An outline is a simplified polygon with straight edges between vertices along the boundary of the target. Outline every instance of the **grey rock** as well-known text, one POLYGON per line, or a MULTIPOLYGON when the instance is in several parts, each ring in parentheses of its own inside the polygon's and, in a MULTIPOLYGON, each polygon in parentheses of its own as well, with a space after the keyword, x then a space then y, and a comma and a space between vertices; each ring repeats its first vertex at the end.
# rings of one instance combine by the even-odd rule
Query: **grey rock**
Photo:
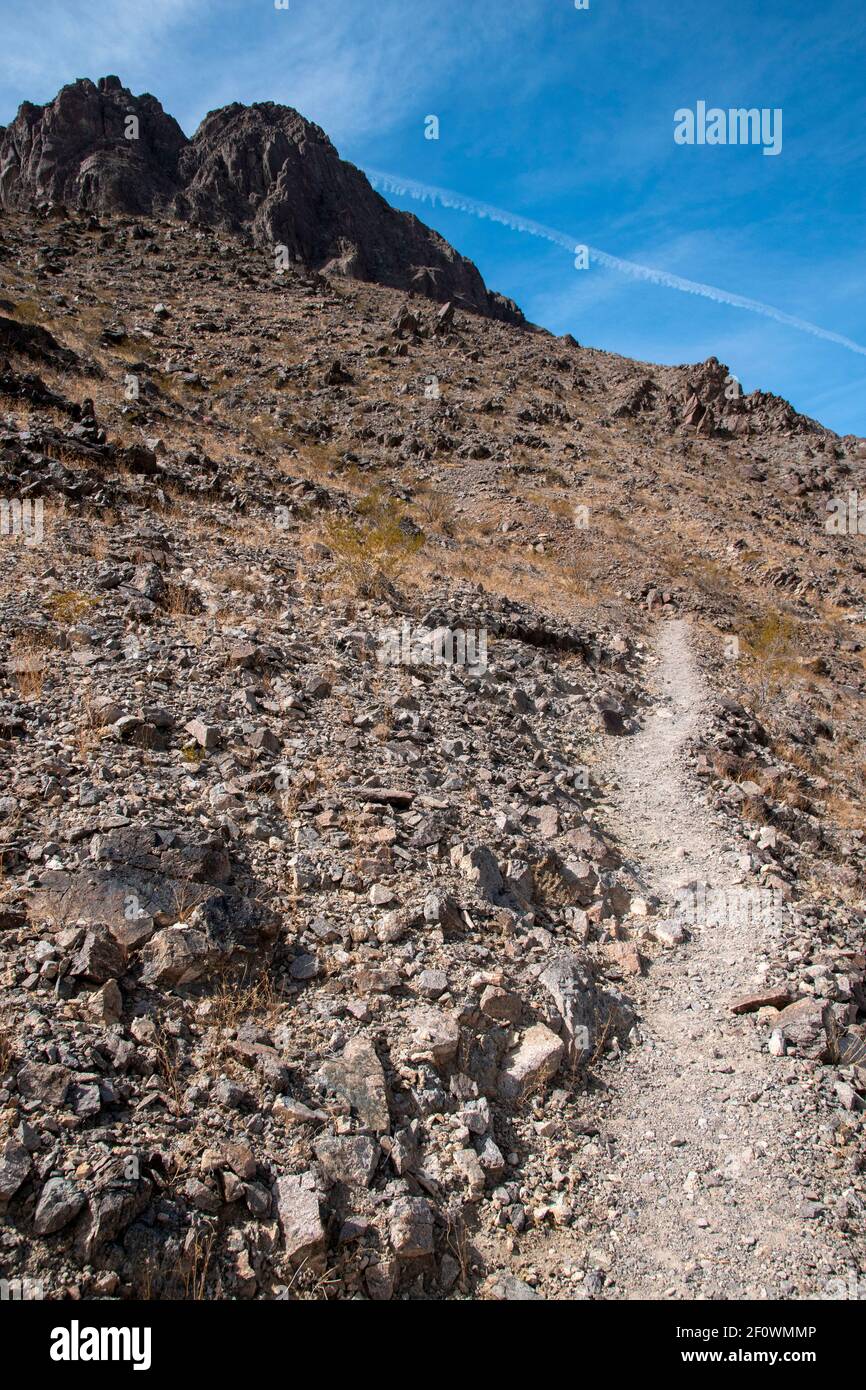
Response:
POLYGON ((34 1216, 34 1231, 39 1235, 53 1234, 66 1226, 78 1216, 87 1201, 85 1196, 71 1181, 57 1177, 48 1180, 42 1189, 34 1216))
POLYGON ((365 1188, 370 1186, 380 1155, 380 1148, 369 1136, 326 1136, 317 1141, 313 1148, 326 1176, 332 1181, 365 1188))
POLYGON ((31 1168, 31 1159, 27 1149, 14 1140, 8 1140, 0 1149, 0 1201, 8 1201, 28 1178, 31 1168))
POLYGON ((324 1089, 332 1091, 347 1100, 362 1126, 373 1134, 387 1133, 390 1127, 390 1120, 387 1089, 382 1065, 371 1042, 365 1037, 356 1037, 348 1041, 341 1058, 325 1063, 319 1070, 319 1080, 324 1089))
POLYGON ((314 1179, 308 1172, 297 1175, 285 1175, 278 1178, 274 1185, 273 1193, 277 1218, 282 1232, 285 1252, 291 1263, 316 1268, 321 1267, 326 1249, 326 1233, 321 1214, 319 1198, 314 1179))

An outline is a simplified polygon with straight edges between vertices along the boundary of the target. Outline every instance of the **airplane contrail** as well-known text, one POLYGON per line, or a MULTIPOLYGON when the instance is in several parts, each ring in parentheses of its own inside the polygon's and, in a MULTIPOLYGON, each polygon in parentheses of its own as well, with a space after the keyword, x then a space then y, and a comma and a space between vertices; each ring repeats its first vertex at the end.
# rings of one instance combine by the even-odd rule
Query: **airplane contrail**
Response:
MULTIPOLYGON (((591 261, 635 278, 682 292, 697 295, 725 305, 755 313, 865 356, 866 348, 847 337, 753 299, 615 256, 590 246, 585 246, 591 261)), ((377 170, 368 169, 364 172, 378 190, 453 209, 505 225, 512 230, 547 240, 575 255, 584 244, 560 231, 520 215, 474 199, 457 192, 377 170)))

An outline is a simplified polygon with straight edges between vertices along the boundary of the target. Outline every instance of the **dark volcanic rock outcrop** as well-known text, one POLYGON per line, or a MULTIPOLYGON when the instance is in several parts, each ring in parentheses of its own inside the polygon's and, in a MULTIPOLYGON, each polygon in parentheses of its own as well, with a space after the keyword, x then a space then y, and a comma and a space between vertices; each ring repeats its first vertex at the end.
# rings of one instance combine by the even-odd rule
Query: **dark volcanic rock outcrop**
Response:
POLYGON ((272 103, 235 104, 208 114, 191 141, 152 95, 133 96, 114 76, 95 83, 83 78, 63 88, 54 101, 42 107, 24 102, 12 124, 0 132, 0 205, 24 209, 32 204, 61 203, 98 213, 166 213, 198 224, 249 232, 259 246, 285 245, 290 256, 318 269, 409 290, 510 322, 523 321, 514 302, 488 291, 476 267, 414 216, 391 208, 356 167, 341 159, 325 133, 290 108, 272 103))
POLYGON ((25 208, 34 203, 60 203, 101 213, 126 212, 145 215, 166 204, 178 190, 178 156, 189 142, 177 122, 164 112, 159 100, 148 94, 133 98, 116 77, 105 77, 97 85, 84 78, 62 88, 53 102, 43 106, 23 102, 13 123, 0 132, 0 202, 4 208, 25 208), (136 116, 137 128, 126 121, 128 116, 136 116))

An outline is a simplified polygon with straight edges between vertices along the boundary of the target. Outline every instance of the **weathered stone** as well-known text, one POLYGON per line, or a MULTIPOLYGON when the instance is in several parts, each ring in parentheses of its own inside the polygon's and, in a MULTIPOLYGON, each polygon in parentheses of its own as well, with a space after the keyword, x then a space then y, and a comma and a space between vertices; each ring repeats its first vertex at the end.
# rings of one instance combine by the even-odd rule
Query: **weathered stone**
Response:
POLYGON ((789 990, 780 987, 773 989, 766 990, 742 996, 733 1001, 730 1007, 733 1014, 745 1014, 755 1012, 763 1008, 772 1008, 783 1010, 791 1002, 789 990))
POLYGON ((474 1149, 458 1149, 454 1154, 455 1165, 461 1173, 467 1186, 468 1201, 477 1201, 484 1195, 486 1180, 485 1172, 474 1149))
POLYGON ((123 997, 117 981, 112 979, 107 981, 102 987, 91 994, 88 999, 88 1009, 92 1015, 103 1022, 110 1024, 118 1022, 121 1017, 123 1005, 123 997))
POLYGON ((439 925, 444 932, 457 932, 465 929, 465 923, 458 903, 453 897, 432 892, 424 901, 424 918, 426 922, 439 925))
POLYGON ((426 1006, 419 1006, 412 1010, 408 1020, 412 1041, 408 1056, 413 1060, 428 1060, 438 1067, 447 1066, 456 1056, 460 1041, 460 1030, 456 1019, 451 1015, 426 1006))
POLYGON ((624 975, 641 975, 643 968, 643 960, 637 947, 633 942, 621 941, 614 941, 607 944, 604 949, 605 955, 614 968, 609 972, 615 976, 617 970, 624 975))
POLYGON ((385 1261, 379 1260, 367 1266, 364 1276, 365 1285, 370 1298, 374 1301, 390 1301, 394 1294, 397 1271, 396 1261, 385 1261))
POLYGON ((484 1287, 485 1292, 492 1301, 533 1301, 538 1300, 539 1296, 533 1288, 524 1281, 509 1273, 498 1273, 487 1280, 484 1287))
POLYGON ((117 1180, 89 1197, 87 1208, 76 1231, 76 1250, 80 1258, 90 1261, 97 1250, 107 1243, 113 1241, 147 1206, 152 1196, 153 1188, 150 1180, 143 1179, 117 1180))
POLYGON ((789 1047, 801 1056, 821 1060, 828 1060, 836 1033, 831 1006, 826 1000, 809 997, 800 1000, 784 1008, 774 1022, 774 1027, 781 1033, 789 1047))
POLYGON ((209 1215, 217 1215, 222 1208, 223 1202, 218 1192, 212 1187, 195 1178, 189 1178, 183 1186, 184 1197, 198 1210, 209 1215))
POLYGON ((249 746, 270 753, 278 753, 281 747, 280 740, 270 729, 263 727, 254 731, 249 737, 249 746))
POLYGON ((101 983, 115 978, 125 970, 125 952, 106 927, 97 926, 87 932, 83 942, 70 967, 69 974, 101 983))
POLYGON ((202 977, 216 958, 215 954, 205 935, 184 924, 159 931, 148 943, 142 953, 144 967, 141 977, 141 983, 147 985, 179 986, 188 984, 202 977))
POLYGON ((315 1110, 297 1101, 287 1098, 278 1098, 274 1103, 271 1112, 275 1119, 290 1127, 297 1125, 323 1123, 329 1118, 324 1110, 315 1110))
POLYGON ((596 1045, 599 1023, 599 1006, 598 991, 591 971, 575 956, 562 956, 552 962, 542 974, 539 981, 550 994, 563 1022, 571 1060, 577 1065, 592 1054, 596 1045))
POLYGON ((28 1178, 31 1168, 31 1158, 26 1148, 14 1140, 8 1140, 0 1149, 0 1201, 8 1201, 28 1178))
POLYGON ((387 1089, 383 1069, 372 1043, 365 1037, 356 1037, 347 1043, 341 1058, 326 1063, 319 1069, 319 1079, 322 1086, 347 1100, 362 1126, 372 1133, 381 1134, 389 1132, 390 1124, 387 1089))
POLYGON ((277 1050, 268 1044, 247 1042, 242 1038, 229 1043, 230 1051, 245 1065, 255 1069, 269 1086, 278 1091, 284 1091, 290 1083, 291 1075, 277 1050))
POLYGON ((284 1175, 275 1181, 273 1192, 277 1216, 283 1236, 285 1253, 293 1264, 316 1268, 322 1266, 326 1247, 326 1231, 321 1217, 319 1197, 311 1173, 284 1175))
POLYGON ((461 871, 466 879, 475 885, 480 896, 490 902, 497 903, 502 896, 505 888, 503 877, 495 858, 490 849, 484 845, 474 849, 464 856, 460 864, 461 871))
POLYGON ((527 1030, 514 1050, 505 1057, 499 1079, 499 1094, 502 1099, 510 1102, 521 1101, 553 1077, 558 1070, 565 1053, 565 1044, 544 1024, 538 1024, 527 1030))
POLYGON ((497 1022, 518 1023, 522 1012, 522 1002, 518 996, 504 989, 494 986, 487 986, 482 993, 480 1000, 480 1007, 485 1016, 497 1022))
POLYGON ((79 1214, 86 1202, 85 1195, 67 1179, 55 1177, 46 1182, 41 1192, 34 1216, 34 1232, 39 1235, 53 1234, 67 1225, 79 1214))
POLYGON ((660 920, 652 923, 651 930, 654 939, 666 949, 672 949, 684 943, 687 939, 687 934, 683 925, 679 921, 673 920, 660 920))
POLYGON ((344 1183, 350 1186, 369 1187, 376 1169, 380 1153, 379 1147, 368 1135, 352 1136, 325 1136, 316 1142, 314 1150, 325 1174, 331 1181, 344 1183))
POLYGON ((18 1090, 24 1099, 37 1102, 49 1106, 58 1106, 64 1103, 73 1073, 69 1069, 61 1065, 35 1062, 30 1062, 22 1066, 17 1077, 18 1090))
POLYGON ((432 1206, 426 1199, 414 1197, 400 1197, 394 1204, 389 1223, 389 1236, 394 1253, 401 1259, 412 1259, 424 1257, 432 1253, 434 1246, 434 1215, 432 1206))
POLYGON ((215 748, 220 744, 220 730, 215 726, 209 725, 198 719, 194 719, 184 726, 186 732, 205 750, 215 748))
POLYGON ((448 978, 444 971, 433 969, 425 969, 416 976, 414 981, 415 987, 419 993, 430 999, 436 999, 448 989, 448 978))
POLYGON ((255 1178, 258 1166, 254 1155, 249 1145, 239 1141, 230 1141, 224 1145, 223 1155, 225 1160, 233 1172, 242 1180, 249 1181, 255 1178))

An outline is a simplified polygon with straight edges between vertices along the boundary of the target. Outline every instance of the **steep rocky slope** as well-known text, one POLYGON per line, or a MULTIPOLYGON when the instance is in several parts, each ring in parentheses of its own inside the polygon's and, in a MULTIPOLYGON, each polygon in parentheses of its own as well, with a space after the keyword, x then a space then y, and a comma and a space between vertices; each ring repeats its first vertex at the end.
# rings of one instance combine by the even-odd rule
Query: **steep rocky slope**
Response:
MULTIPOLYGON (((63 207, 6 210, 0 229, 0 599, 0 970, 0 1262, 4 1276, 40 1280, 48 1297, 587 1298, 754 1293, 794 1298, 855 1286, 863 1271, 864 917, 863 762, 866 602, 860 536, 827 531, 828 503, 863 486, 864 441, 839 438, 763 392, 738 400, 719 362, 660 369, 391 289, 294 265, 278 274, 267 241, 162 214, 102 212, 65 194, 63 207), (690 1150, 647 1137, 646 1083, 675 1088, 682 1059, 692 1058, 687 1104, 709 1127, 690 1150), (671 672, 670 621, 683 620, 706 695, 668 698, 653 680, 657 649, 671 672), (455 665, 425 660, 449 631, 476 657, 455 665), (768 1253, 736 1257, 749 1212, 768 1253), (689 720, 674 740, 650 737, 685 701, 689 720), (736 1114, 752 1105, 757 1149, 745 1156, 736 1114), (760 1215, 761 1165, 772 1165, 773 1219, 760 1215), (787 1228, 783 1250, 759 1224, 787 1228)), ((218 116, 213 145, 252 116, 218 116)))

